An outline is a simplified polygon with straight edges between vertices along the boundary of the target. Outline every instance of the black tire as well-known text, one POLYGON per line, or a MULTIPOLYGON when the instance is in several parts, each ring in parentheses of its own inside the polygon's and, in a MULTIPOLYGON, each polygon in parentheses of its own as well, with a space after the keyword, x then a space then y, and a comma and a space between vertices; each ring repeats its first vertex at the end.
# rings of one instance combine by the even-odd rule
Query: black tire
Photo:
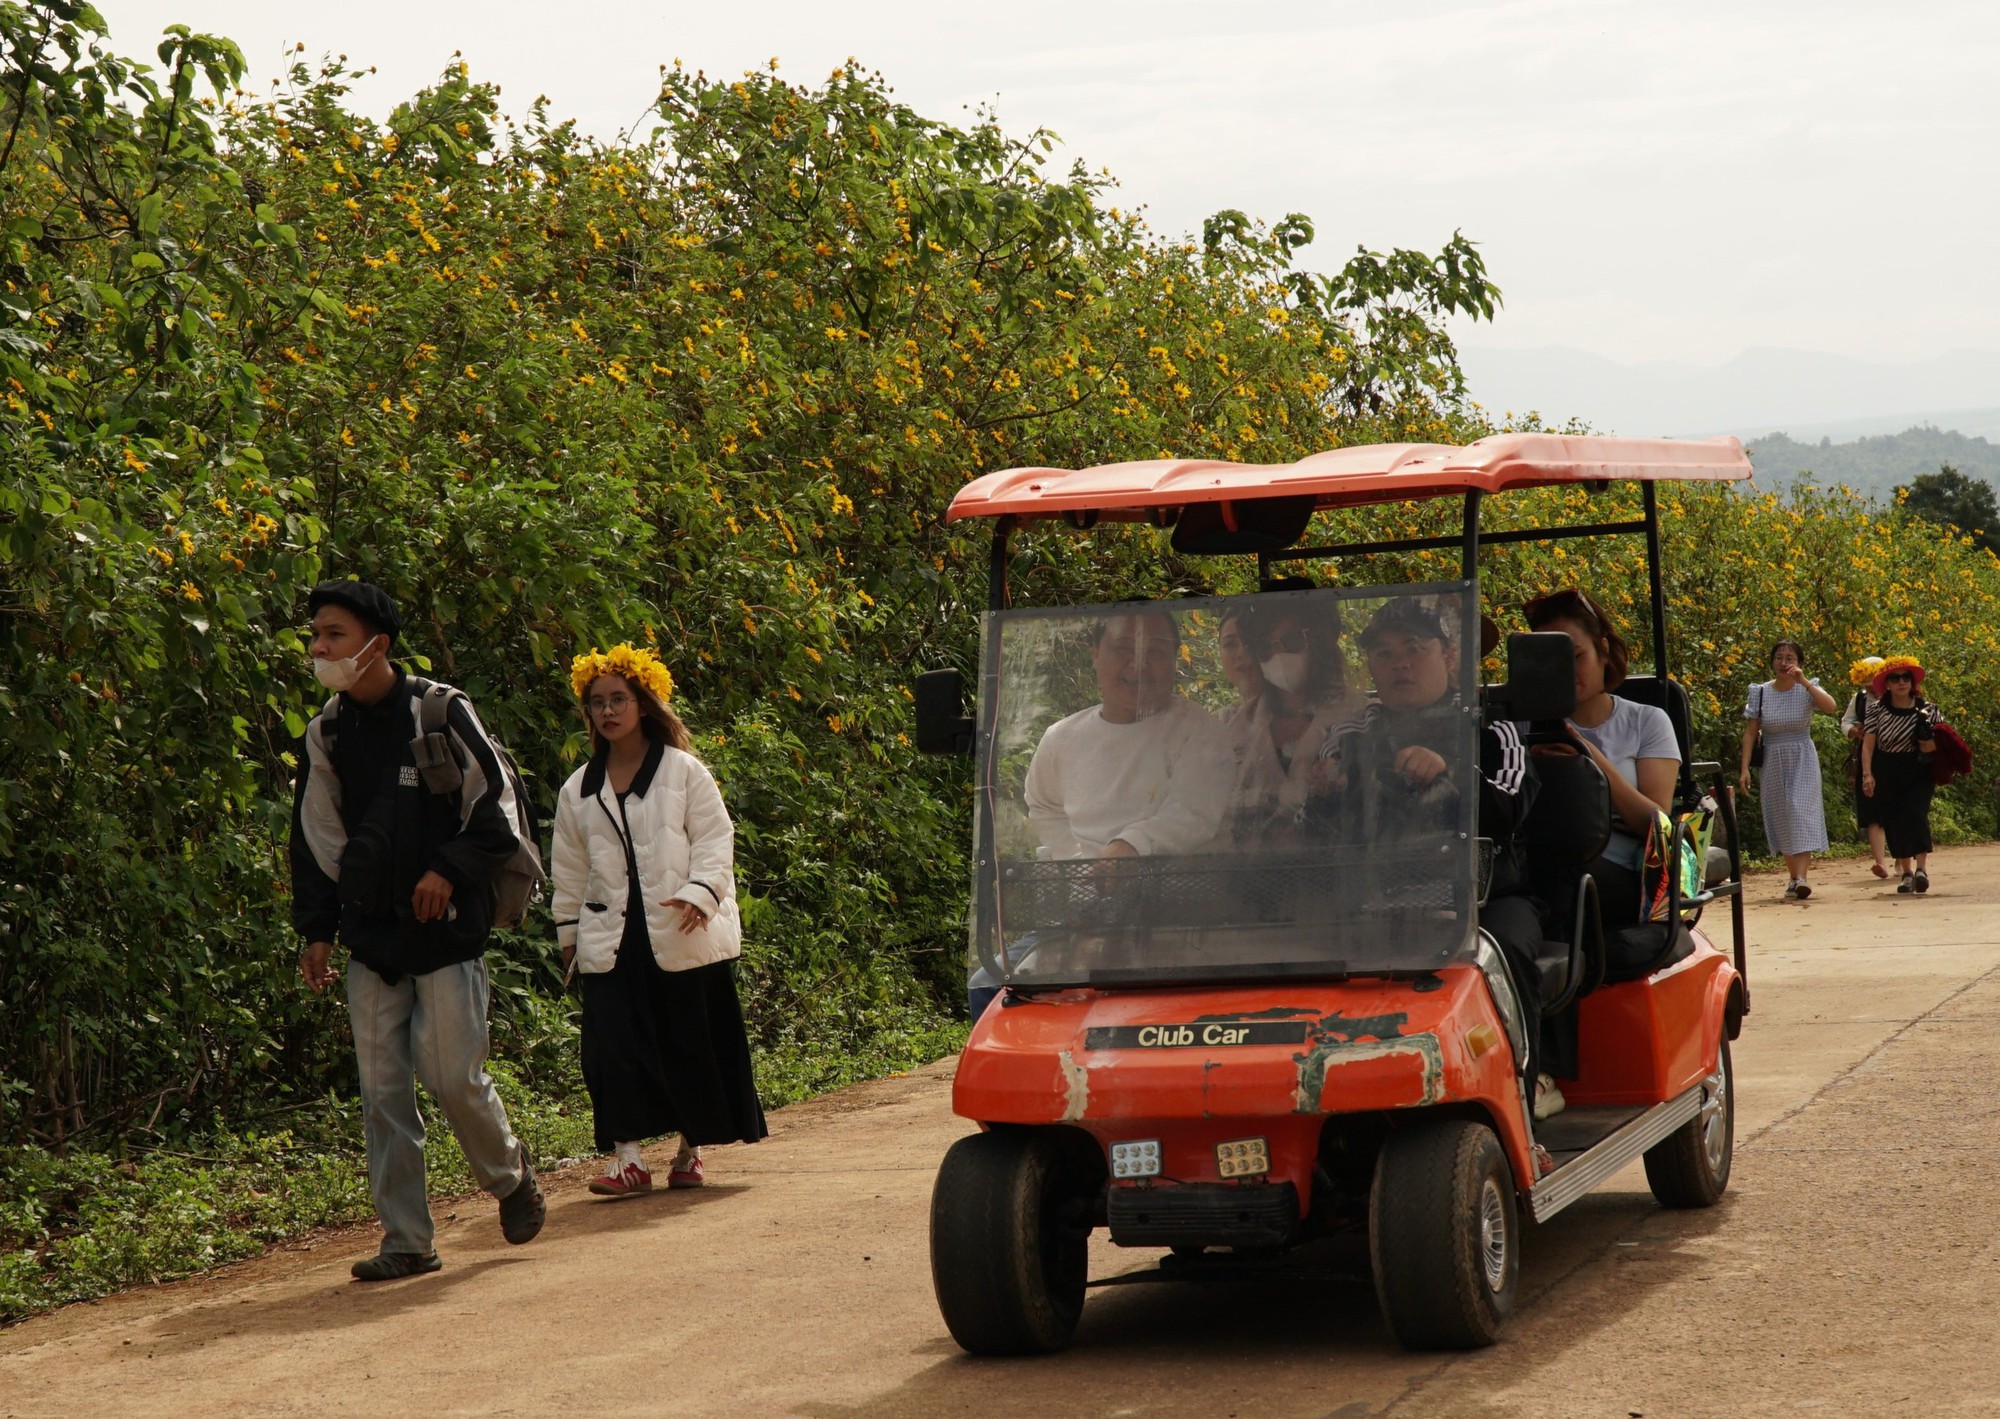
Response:
POLYGON ((1055 1141, 1028 1129, 971 1134, 954 1144, 941 1165, 932 1197, 931 1254, 934 1287, 941 1313, 955 1342, 975 1355, 1015 1355, 1053 1352, 1067 1347, 1079 1322, 1086 1288, 1088 1231, 1082 1199, 1055 1141))
POLYGON ((1520 1228, 1514 1182, 1499 1140, 1486 1125, 1459 1118, 1410 1123, 1389 1135, 1379 1155, 1370 1194, 1370 1251, 1381 1309, 1395 1339, 1412 1349, 1470 1349, 1496 1342, 1512 1311, 1518 1281, 1520 1228))
POLYGON ((1721 1041, 1718 1058, 1719 1088, 1711 1075, 1711 1090, 1698 1114, 1644 1154, 1644 1165, 1649 1185, 1657 1200, 1668 1208, 1704 1208, 1716 1204, 1726 1189, 1733 1161, 1733 1072, 1729 1042, 1721 1041))

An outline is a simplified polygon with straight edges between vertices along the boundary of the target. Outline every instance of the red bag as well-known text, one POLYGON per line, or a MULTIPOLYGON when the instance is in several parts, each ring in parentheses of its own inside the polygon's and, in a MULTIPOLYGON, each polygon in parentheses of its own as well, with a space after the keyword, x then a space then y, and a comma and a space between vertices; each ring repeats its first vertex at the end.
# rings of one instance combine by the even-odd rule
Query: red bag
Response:
POLYGON ((1932 727, 1937 748, 1931 759, 1931 774, 1935 785, 1944 786, 1955 778, 1970 774, 1973 760, 1972 752, 1966 742, 1951 726, 1940 720, 1932 727))

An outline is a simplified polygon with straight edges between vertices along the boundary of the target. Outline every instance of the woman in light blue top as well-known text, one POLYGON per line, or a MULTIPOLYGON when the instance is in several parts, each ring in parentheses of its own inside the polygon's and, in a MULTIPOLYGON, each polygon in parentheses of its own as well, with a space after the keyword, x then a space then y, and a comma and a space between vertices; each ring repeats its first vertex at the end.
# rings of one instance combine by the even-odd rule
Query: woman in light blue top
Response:
POLYGON ((1602 608, 1581 590, 1569 589, 1532 599, 1524 607, 1531 630, 1567 633, 1575 647, 1576 705, 1568 724, 1609 782, 1614 830, 1602 855, 1586 869, 1596 881, 1601 919, 1607 931, 1633 925, 1642 919, 1642 843, 1658 812, 1670 812, 1680 767, 1679 746, 1666 711, 1620 698, 1610 693, 1625 681, 1630 651, 1602 608))
POLYGON ((1741 748, 1741 783, 1746 793, 1751 786, 1751 759, 1759 732, 1764 740, 1761 805, 1767 839, 1772 850, 1785 858, 1790 879, 1784 895, 1789 899, 1803 899, 1812 895, 1808 877, 1812 854, 1828 850, 1820 762, 1809 731, 1813 712, 1836 714, 1840 706, 1816 681, 1806 679, 1799 643, 1787 638, 1775 643, 1768 661, 1774 679, 1751 687, 1744 712, 1746 722, 1741 748))

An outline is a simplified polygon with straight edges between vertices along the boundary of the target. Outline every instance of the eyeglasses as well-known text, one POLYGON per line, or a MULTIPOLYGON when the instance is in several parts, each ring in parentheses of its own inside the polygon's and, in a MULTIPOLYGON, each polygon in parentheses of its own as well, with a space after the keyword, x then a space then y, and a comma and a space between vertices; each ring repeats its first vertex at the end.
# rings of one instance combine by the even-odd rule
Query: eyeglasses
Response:
POLYGON ((637 702, 631 694, 619 693, 606 698, 593 697, 586 701, 586 708, 592 715, 601 715, 624 710, 637 702))
POLYGON ((1914 682, 1914 675, 1909 672, 1894 672, 1885 677, 1886 682, 1891 683, 1902 681, 1909 682, 1914 682))

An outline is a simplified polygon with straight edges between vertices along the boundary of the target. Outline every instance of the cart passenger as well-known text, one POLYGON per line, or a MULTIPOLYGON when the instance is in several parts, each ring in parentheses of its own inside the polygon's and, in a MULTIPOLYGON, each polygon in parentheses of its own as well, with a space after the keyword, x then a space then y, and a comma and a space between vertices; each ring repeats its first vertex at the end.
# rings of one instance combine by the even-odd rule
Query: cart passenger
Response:
MULTIPOLYGON (((1613 830, 1605 851, 1586 869, 1595 880, 1602 923, 1607 932, 1634 925, 1642 919, 1643 843, 1658 813, 1671 813, 1680 766, 1679 748, 1671 720, 1664 710, 1620 698, 1611 693, 1626 679, 1629 648, 1602 607, 1579 589, 1566 589, 1531 599, 1523 607, 1531 630, 1566 632, 1575 646, 1575 707, 1568 723, 1579 748, 1588 753, 1606 777, 1611 795, 1613 830)), ((1548 746, 1548 751, 1569 752, 1560 746, 1548 746)))
MULTIPOLYGON (((1378 698, 1367 709, 1364 726, 1351 737, 1345 756, 1356 772, 1357 788, 1349 796, 1358 830, 1361 794, 1377 793, 1391 806, 1375 814, 1377 841, 1386 833, 1451 831, 1457 826, 1460 799, 1450 776, 1455 741, 1464 731, 1457 697, 1459 662, 1453 638, 1436 612, 1414 597, 1385 602, 1362 632, 1358 642, 1378 698)), ((1513 977, 1530 1046, 1526 1077, 1536 1080, 1535 1116, 1548 1117, 1563 1107, 1562 1097, 1544 1066, 1538 949, 1547 932, 1547 909, 1528 892, 1519 829, 1533 799, 1536 778, 1515 726, 1505 721, 1485 726, 1480 737, 1478 832, 1494 843, 1495 855, 1487 900, 1479 913, 1480 924, 1501 948, 1513 977)))
POLYGON ((1238 702, 1223 712, 1223 723, 1232 727, 1249 714, 1266 687, 1257 658, 1251 651, 1248 639, 1248 609, 1239 604, 1226 610, 1218 626, 1218 657, 1223 676, 1238 695, 1238 702))
POLYGON ((1031 821, 1046 853, 1053 858, 1111 858, 1194 853, 1216 844, 1227 802, 1231 768, 1228 741, 1218 721, 1203 708, 1175 692, 1180 660, 1179 627, 1174 617, 1161 608, 1107 615, 1091 629, 1091 655, 1100 701, 1049 726, 1036 749, 1026 776, 1025 795, 1031 821))
POLYGON ((1331 599, 1288 598, 1250 607, 1244 614, 1245 641, 1266 687, 1257 699, 1228 719, 1237 776, 1230 814, 1233 838, 1239 847, 1281 844, 1326 835, 1336 809, 1341 773, 1338 751, 1342 736, 1360 723, 1364 705, 1347 687, 1337 604, 1331 599))

